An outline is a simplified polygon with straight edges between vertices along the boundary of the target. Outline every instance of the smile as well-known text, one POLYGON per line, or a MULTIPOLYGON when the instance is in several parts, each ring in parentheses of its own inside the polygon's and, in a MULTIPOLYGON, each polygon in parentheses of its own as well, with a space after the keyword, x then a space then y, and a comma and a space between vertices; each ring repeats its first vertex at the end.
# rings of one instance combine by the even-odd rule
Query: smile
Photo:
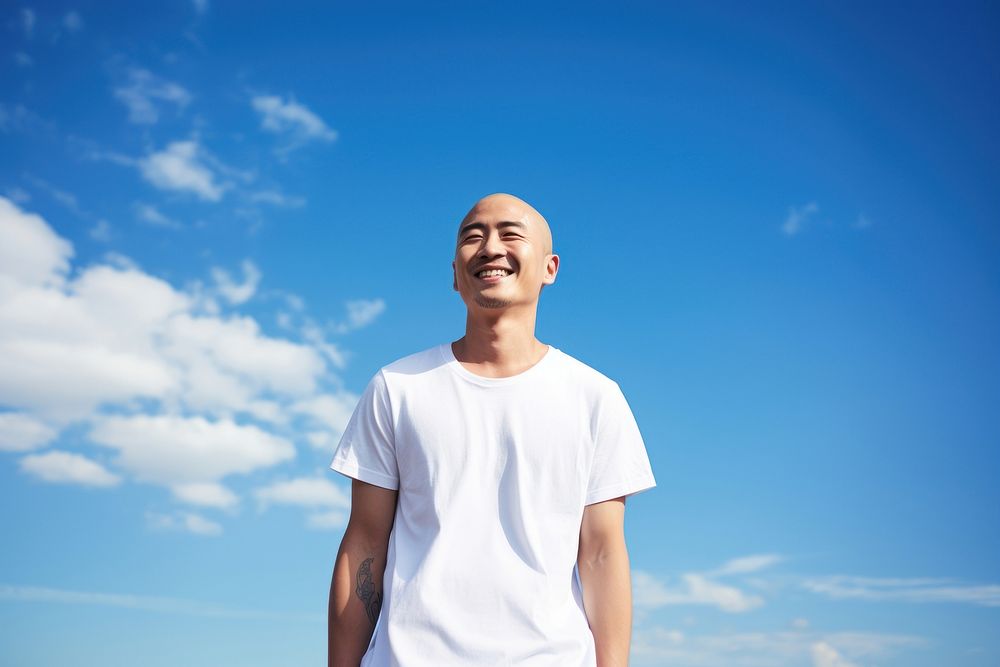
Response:
POLYGON ((513 273, 504 269, 488 269, 479 272, 476 274, 477 278, 485 280, 498 279, 509 276, 513 273))

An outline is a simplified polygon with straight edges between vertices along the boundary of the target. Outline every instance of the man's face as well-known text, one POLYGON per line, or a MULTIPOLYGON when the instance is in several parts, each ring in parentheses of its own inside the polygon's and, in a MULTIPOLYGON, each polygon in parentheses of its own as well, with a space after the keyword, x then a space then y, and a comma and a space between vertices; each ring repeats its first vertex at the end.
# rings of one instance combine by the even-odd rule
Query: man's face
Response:
POLYGON ((558 267, 559 257, 551 253, 551 235, 546 222, 534 209, 521 200, 509 195, 497 194, 481 199, 467 215, 460 225, 453 265, 454 287, 469 308, 501 309, 516 305, 536 304, 542 286, 554 282, 558 267), (504 269, 498 274, 482 274, 483 269, 490 267, 504 269))

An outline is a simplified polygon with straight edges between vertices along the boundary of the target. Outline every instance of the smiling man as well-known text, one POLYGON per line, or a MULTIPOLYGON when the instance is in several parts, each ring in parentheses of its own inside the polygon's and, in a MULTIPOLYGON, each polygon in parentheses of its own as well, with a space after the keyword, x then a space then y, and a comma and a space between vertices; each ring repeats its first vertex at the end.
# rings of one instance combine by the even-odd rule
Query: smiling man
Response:
POLYGON ((330 468, 352 478, 352 511, 334 567, 329 604, 329 665, 340 667, 389 667, 494 666, 606 667, 627 665, 631 630, 630 571, 624 535, 625 497, 655 485, 642 437, 618 383, 534 335, 541 289, 555 282, 559 266, 547 221, 531 206, 514 196, 496 193, 478 201, 458 226, 452 283, 467 307, 465 336, 384 365, 369 381, 334 455, 330 468))

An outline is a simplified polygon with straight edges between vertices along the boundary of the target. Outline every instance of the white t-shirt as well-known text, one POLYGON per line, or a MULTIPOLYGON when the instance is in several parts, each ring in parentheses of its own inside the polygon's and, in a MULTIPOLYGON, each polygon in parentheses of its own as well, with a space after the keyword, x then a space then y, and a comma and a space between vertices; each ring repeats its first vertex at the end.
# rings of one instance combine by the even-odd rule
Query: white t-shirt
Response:
POLYGON ((456 360, 449 342, 402 358, 380 369, 370 380, 345 430, 330 467, 347 476, 400 492, 388 547, 381 614, 361 667, 439 667, 446 665, 594 667, 594 642, 585 613, 576 566, 583 506, 651 488, 656 485, 641 435, 626 399, 615 381, 551 345, 542 360, 511 378, 488 378, 472 373, 456 360))

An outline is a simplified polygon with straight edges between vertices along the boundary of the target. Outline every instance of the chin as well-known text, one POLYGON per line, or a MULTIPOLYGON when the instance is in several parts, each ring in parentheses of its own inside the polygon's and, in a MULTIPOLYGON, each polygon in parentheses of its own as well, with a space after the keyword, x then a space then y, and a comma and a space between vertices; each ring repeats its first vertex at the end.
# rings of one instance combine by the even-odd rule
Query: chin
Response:
POLYGON ((475 303, 481 307, 491 309, 496 309, 505 308, 512 305, 513 301, 506 299, 488 297, 480 296, 475 297, 475 303))

